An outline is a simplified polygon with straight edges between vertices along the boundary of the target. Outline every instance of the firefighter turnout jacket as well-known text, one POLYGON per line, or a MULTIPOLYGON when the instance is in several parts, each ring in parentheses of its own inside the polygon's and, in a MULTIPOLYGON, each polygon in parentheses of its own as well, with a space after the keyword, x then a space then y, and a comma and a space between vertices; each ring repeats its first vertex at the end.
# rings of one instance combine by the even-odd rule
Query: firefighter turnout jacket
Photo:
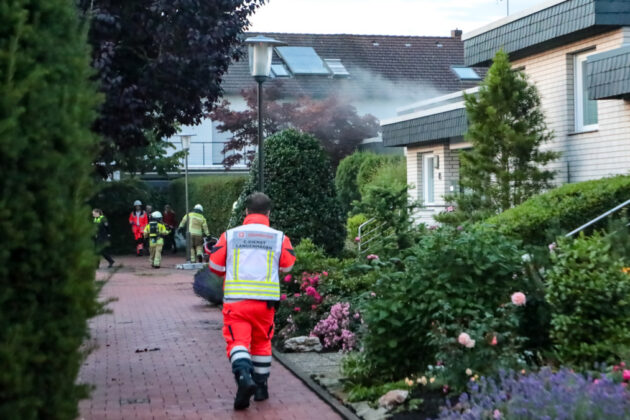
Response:
POLYGON ((169 231, 166 227, 162 222, 155 221, 151 221, 145 228, 144 232, 144 236, 150 239, 150 245, 157 245, 155 244, 163 245, 164 241, 163 238, 169 234, 169 231))
POLYGON ((280 286, 279 273, 291 271, 295 260, 295 254, 289 238, 282 232, 269 227, 269 220, 267 216, 260 214, 250 214, 245 219, 243 225, 229 230, 222 234, 217 244, 211 248, 209 268, 216 274, 220 276, 225 276, 224 287, 224 302, 252 299, 256 300, 275 301, 280 300, 280 286))
POLYGON ((207 236, 209 233, 207 222, 203 214, 193 211, 184 216, 180 223, 179 228, 185 228, 188 222, 188 218, 190 218, 190 234, 193 235, 203 236, 207 236))

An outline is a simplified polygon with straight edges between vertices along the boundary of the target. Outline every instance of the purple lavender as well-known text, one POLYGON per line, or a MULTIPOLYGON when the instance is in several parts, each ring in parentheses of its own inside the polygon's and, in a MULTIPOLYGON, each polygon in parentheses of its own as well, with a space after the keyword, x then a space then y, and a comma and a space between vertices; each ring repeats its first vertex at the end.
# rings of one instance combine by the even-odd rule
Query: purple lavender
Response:
POLYGON ((592 419, 621 420, 630 418, 630 395, 622 384, 617 384, 605 377, 594 381, 592 377, 579 374, 566 369, 562 369, 554 373, 547 367, 538 372, 526 374, 511 372, 502 372, 497 379, 482 378, 479 382, 470 383, 468 392, 461 395, 458 403, 454 405, 449 404, 441 411, 439 419, 446 420, 462 419, 467 420, 497 419, 534 420, 588 420, 592 419))

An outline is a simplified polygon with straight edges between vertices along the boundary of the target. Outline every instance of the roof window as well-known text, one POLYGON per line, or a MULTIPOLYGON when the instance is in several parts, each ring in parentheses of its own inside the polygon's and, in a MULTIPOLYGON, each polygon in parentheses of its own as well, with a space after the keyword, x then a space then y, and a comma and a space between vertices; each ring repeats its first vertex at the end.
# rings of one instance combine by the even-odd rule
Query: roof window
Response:
POLYGON ((468 67, 460 66, 454 66, 452 67, 451 67, 454 73, 458 76, 460 80, 480 80, 481 78, 476 72, 474 69, 468 67))
POLYGON ((324 61, 334 77, 349 77, 350 74, 343 64, 340 59, 325 59, 324 61))
POLYGON ((285 47, 276 47, 276 51, 288 67, 292 74, 297 75, 330 75, 330 71, 324 62, 312 47, 285 47))
POLYGON ((286 67, 282 64, 272 64, 271 67, 271 71, 274 77, 278 78, 289 77, 290 77, 290 75, 286 67))

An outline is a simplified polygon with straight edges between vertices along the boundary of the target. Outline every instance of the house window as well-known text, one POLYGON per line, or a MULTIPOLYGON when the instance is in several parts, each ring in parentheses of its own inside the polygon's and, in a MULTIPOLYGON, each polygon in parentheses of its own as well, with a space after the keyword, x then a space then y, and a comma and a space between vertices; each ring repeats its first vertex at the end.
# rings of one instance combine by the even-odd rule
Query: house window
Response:
POLYGON ((591 54, 586 53, 584 54, 578 54, 574 56, 574 98, 575 120, 575 130, 578 132, 598 129, 598 116, 597 101, 588 98, 587 71, 587 57, 591 54))
POLYGON ((436 157, 433 155, 424 155, 423 158, 423 198, 424 204, 435 204, 435 193, 434 170, 434 164, 436 157))

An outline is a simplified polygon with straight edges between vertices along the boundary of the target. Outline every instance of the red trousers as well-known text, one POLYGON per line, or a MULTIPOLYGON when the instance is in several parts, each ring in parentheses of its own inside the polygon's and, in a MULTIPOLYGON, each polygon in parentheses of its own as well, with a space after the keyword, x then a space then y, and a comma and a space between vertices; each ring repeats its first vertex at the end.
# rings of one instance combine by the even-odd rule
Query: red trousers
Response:
POLYGON ((224 303, 223 308, 223 315, 224 319, 223 334, 227 344, 227 355, 230 359, 233 348, 237 346, 248 350, 248 353, 254 356, 272 356, 271 340, 274 332, 274 319, 275 311, 273 307, 269 308, 266 301, 252 300, 244 300, 232 303, 224 303))

